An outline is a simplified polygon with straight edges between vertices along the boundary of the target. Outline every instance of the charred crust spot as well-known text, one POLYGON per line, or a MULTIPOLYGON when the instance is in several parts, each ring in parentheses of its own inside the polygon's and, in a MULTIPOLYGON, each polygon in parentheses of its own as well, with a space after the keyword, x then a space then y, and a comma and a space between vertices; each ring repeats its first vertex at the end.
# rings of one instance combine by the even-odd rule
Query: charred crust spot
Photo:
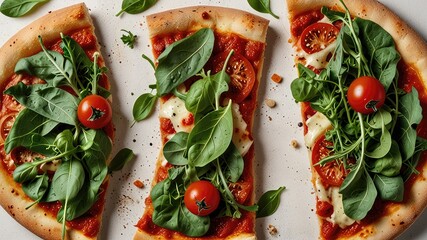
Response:
POLYGON ((202 13, 202 17, 204 20, 208 20, 210 17, 209 13, 205 11, 205 12, 202 13))
POLYGON ((403 225, 406 223, 403 221, 402 221, 398 224, 403 225))

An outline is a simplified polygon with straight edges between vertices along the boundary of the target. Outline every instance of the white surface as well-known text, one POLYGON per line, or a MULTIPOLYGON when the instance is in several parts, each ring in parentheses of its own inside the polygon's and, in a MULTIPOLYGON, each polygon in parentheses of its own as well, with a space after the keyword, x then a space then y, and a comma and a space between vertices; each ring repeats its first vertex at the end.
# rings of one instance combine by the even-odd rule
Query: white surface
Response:
MULTIPOLYGON (((144 200, 147 196, 160 143, 158 127, 157 113, 146 121, 135 124, 131 129, 132 119, 132 104, 140 94, 148 91, 148 85, 154 83, 153 71, 149 64, 140 57, 142 53, 152 57, 146 28, 145 15, 177 7, 197 5, 215 5, 238 8, 261 15, 271 21, 268 36, 263 80, 259 89, 259 108, 256 113, 254 131, 256 146, 257 196, 268 189, 275 189, 283 185, 287 187, 281 198, 282 202, 276 214, 270 217, 256 220, 258 239, 316 239, 318 235, 317 219, 315 215, 314 197, 306 151, 304 147, 295 150, 289 144, 294 138, 302 145, 302 129, 296 125, 300 122, 300 110, 292 98, 289 85, 296 76, 296 72, 293 66, 292 50, 287 41, 289 37, 289 26, 284 0, 271 1, 273 11, 280 16, 279 21, 266 14, 260 14, 251 9, 246 0, 159 0, 156 5, 144 13, 135 15, 124 14, 121 18, 113 16, 120 10, 121 0, 86 0, 97 29, 97 34, 103 47, 102 52, 110 69, 110 74, 114 99, 114 121, 117 131, 117 138, 115 144, 115 151, 124 147, 130 147, 137 154, 137 158, 120 172, 114 173, 108 192, 101 239, 131 239, 134 233, 136 224, 144 209, 144 200), (129 48, 120 41, 121 29, 128 29, 139 36, 135 50, 129 48), (277 106, 271 110, 262 103, 265 98, 277 100, 277 106), (274 72, 284 77, 282 84, 276 84, 269 79, 274 72), (266 229, 270 223, 278 228, 278 236, 271 237, 266 229), (132 184, 135 179, 141 179, 147 186, 143 189, 138 189, 132 184)), ((51 1, 37 9, 24 18, 12 19, 0 14, 0 46, 17 31, 35 19, 51 11, 81 1, 75 0, 51 1)), ((422 0, 382 0, 385 4, 395 11, 427 39, 427 30, 425 24, 427 17, 424 13, 427 3, 422 0)), ((34 235, 15 222, 4 210, 0 210, 0 239, 38 239, 34 235)), ((427 222, 426 212, 399 239, 427 239, 427 230, 424 226, 427 222)))

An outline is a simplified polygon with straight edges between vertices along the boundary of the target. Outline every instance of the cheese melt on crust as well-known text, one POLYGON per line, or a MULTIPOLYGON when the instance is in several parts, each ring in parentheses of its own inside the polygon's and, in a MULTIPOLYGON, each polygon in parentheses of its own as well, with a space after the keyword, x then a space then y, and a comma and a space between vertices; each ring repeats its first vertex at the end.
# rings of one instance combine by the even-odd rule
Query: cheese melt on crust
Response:
POLYGON ((314 115, 307 119, 306 124, 308 129, 307 133, 304 137, 304 140, 307 147, 310 148, 314 145, 314 143, 318 137, 325 133, 327 130, 332 128, 332 124, 326 116, 319 112, 316 112, 314 115))

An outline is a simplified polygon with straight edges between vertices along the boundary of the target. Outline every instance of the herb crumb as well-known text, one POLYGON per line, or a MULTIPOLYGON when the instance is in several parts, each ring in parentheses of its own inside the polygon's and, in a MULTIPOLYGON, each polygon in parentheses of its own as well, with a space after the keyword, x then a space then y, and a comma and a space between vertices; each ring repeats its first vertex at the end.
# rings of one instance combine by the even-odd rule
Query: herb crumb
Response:
POLYGON ((121 39, 124 44, 128 46, 132 49, 133 49, 136 41, 137 36, 135 35, 130 31, 124 30, 126 29, 122 29, 120 30, 126 33, 128 33, 122 35, 121 39))

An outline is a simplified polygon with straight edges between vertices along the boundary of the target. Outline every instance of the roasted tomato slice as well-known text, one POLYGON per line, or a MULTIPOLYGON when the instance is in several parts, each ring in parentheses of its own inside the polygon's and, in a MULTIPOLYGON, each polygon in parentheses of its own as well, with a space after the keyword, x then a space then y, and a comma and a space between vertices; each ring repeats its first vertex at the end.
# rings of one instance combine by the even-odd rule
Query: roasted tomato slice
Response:
POLYGON ((320 51, 324 49, 333 42, 335 41, 339 33, 339 29, 333 25, 327 23, 319 22, 308 26, 302 33, 300 43, 301 47, 306 53, 311 54, 320 51))
POLYGON ((323 183, 326 183, 333 186, 341 186, 342 182, 343 182, 346 175, 346 172, 344 168, 343 164, 338 164, 337 161, 331 161, 326 164, 322 165, 318 164, 323 158, 329 156, 331 149, 332 143, 326 140, 324 136, 320 136, 316 141, 312 149, 312 163, 315 169, 319 175, 323 183))
MULTIPOLYGON (((227 97, 238 103, 242 102, 251 92, 256 80, 256 76, 255 71, 253 67, 249 61, 242 55, 235 52, 230 58, 226 68, 226 72, 230 75, 231 81, 230 79, 229 90, 226 94, 226 98, 227 97)), ((230 52, 223 52, 213 57, 212 63, 213 69, 212 68, 213 73, 217 73, 223 69, 224 63, 229 53, 230 52)))

